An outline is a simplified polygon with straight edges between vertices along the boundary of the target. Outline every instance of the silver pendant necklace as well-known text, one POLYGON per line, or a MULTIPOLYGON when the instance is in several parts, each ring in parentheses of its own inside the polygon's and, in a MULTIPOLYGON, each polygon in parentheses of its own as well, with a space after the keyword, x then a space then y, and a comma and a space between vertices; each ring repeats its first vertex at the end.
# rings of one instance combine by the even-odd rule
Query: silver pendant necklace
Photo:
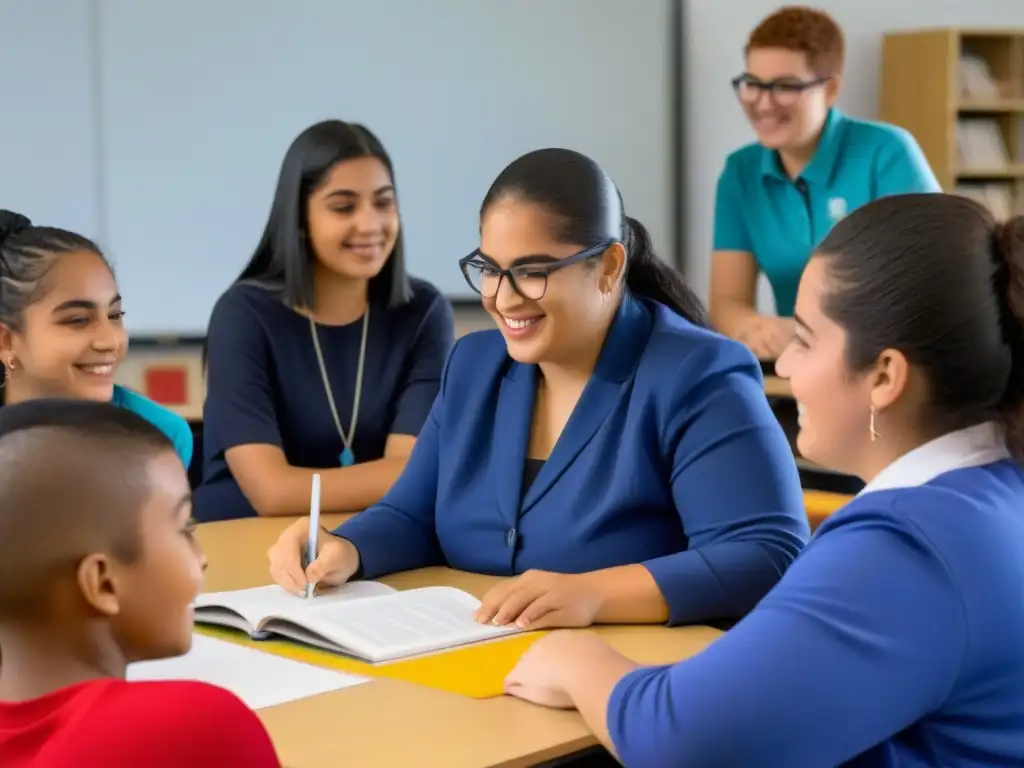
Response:
POLYGON ((316 324, 311 314, 309 318, 311 334, 323 383, 333 420, 344 447, 339 459, 341 466, 345 467, 352 466, 355 462, 355 456, 352 447, 356 431, 362 389, 370 310, 370 305, 368 301, 363 319, 362 334, 357 366, 356 381, 351 420, 348 434, 343 430, 333 395, 317 332, 316 324))

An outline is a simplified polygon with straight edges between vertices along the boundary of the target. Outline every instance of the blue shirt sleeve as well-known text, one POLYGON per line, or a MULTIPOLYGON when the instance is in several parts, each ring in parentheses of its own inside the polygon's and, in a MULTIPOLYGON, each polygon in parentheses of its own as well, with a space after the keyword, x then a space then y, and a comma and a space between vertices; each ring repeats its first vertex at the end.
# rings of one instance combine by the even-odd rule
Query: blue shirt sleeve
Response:
POLYGON ((259 315, 243 293, 230 288, 219 300, 212 313, 207 336, 207 388, 204 412, 206 451, 209 456, 219 455, 231 448, 241 445, 258 444, 282 445, 275 405, 270 369, 270 346, 259 315))
POLYGON ((889 141, 880 148, 877 160, 875 184, 875 198, 901 194, 941 192, 941 187, 918 143, 910 133, 895 127, 889 141))
POLYGON ((394 418, 390 430, 390 434, 418 435, 437 396, 445 363, 454 342, 454 322, 452 308, 447 300, 439 296, 424 317, 417 334, 398 395, 394 418))
POLYGON ((131 411, 144 418, 163 432, 171 442, 187 470, 190 466, 194 449, 194 440, 191 428, 186 420, 167 408, 139 393, 121 386, 115 386, 113 402, 117 406, 131 411))
POLYGON ((191 427, 186 420, 169 411, 168 416, 173 418, 168 419, 165 430, 186 469, 190 468, 194 450, 194 438, 191 427))
POLYGON ((857 514, 816 538, 787 573, 781 582, 750 615, 696 657, 672 666, 640 669, 624 677, 612 692, 606 719, 615 748, 625 764, 637 768, 666 765, 666 754, 678 765, 750 765, 798 768, 841 765, 922 718, 942 702, 959 674, 968 638, 963 602, 944 560, 917 526, 877 507, 857 514))
POLYGON ((753 246, 747 229, 742 207, 737 169, 734 163, 728 160, 718 180, 715 200, 713 250, 753 252, 753 246))
POLYGON ((724 340, 694 354, 706 355, 704 360, 685 360, 675 375, 679 390, 668 411, 668 455, 672 457, 671 482, 674 501, 689 541, 687 550, 645 562, 669 606, 669 624, 703 623, 710 620, 743 617, 770 591, 809 539, 810 534, 798 472, 787 441, 765 398, 759 366, 751 354, 737 343, 724 340), (694 383, 693 370, 707 372, 694 383))
POLYGON ((443 421, 445 381, 450 364, 458 349, 456 342, 442 372, 440 391, 428 415, 403 472, 380 502, 341 524, 333 533, 352 542, 360 554, 360 577, 372 579, 382 575, 442 564, 444 559, 436 534, 435 513, 439 471, 440 425, 443 421))

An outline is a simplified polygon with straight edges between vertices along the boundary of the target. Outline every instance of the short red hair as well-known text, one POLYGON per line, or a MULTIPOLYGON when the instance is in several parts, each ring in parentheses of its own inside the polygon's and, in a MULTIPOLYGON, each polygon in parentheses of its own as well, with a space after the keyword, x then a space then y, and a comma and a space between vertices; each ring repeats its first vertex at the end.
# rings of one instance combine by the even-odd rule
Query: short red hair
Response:
POLYGON ((756 48, 780 48, 804 54, 809 67, 818 77, 825 78, 840 75, 844 67, 845 43, 841 28, 833 18, 824 12, 805 6, 786 6, 767 17, 751 32, 745 50, 745 54, 756 48))

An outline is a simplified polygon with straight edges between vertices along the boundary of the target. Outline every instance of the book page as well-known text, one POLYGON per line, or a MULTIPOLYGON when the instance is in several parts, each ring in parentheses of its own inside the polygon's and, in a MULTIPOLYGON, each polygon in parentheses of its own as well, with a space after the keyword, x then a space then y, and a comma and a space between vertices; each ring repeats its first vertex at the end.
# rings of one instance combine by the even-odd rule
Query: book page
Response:
POLYGON ((196 619, 200 624, 206 622, 238 627, 237 623, 229 623, 221 608, 227 608, 241 615, 254 630, 266 616, 285 616, 292 618, 315 606, 391 594, 396 590, 379 582, 365 581, 346 584, 310 599, 293 595, 276 584, 239 590, 199 594, 194 603, 196 619))
POLYGON ((338 606, 327 605, 311 610, 301 617, 301 625, 370 662, 396 659, 488 639, 520 631, 514 627, 499 627, 477 623, 472 616, 481 603, 474 597, 453 587, 429 587, 398 592, 387 597, 354 602, 338 606))
POLYGON ((183 656, 161 660, 135 663, 128 666, 126 677, 129 681, 188 680, 203 682, 224 688, 235 694, 252 709, 259 709, 368 682, 366 678, 346 674, 291 660, 199 634, 194 634, 192 650, 183 656))

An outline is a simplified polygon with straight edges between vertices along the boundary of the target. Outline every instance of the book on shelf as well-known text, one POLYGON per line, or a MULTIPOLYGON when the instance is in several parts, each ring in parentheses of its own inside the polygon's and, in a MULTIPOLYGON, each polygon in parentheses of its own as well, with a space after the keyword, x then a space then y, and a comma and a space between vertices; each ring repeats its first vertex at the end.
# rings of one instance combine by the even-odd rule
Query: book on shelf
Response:
POLYGON ((200 594, 193 605, 195 623, 233 628, 246 633, 254 640, 286 639, 371 663, 397 660, 492 639, 520 631, 515 626, 502 627, 475 622, 473 615, 481 602, 473 596, 454 587, 436 586, 399 591, 378 582, 367 581, 350 583, 312 598, 294 596, 277 586, 200 594))
POLYGON ((993 75, 988 63, 982 57, 969 53, 961 56, 959 68, 960 94, 962 99, 978 101, 998 101, 1002 96, 1002 89, 999 83, 993 75))
POLYGON ((988 118, 969 118, 958 120, 956 133, 959 164, 962 168, 969 169, 996 170, 1004 168, 1010 164, 1011 158, 998 121, 988 118))
POLYGON ((959 184, 955 190, 956 194, 972 199, 986 207, 996 219, 1002 221, 1008 219, 1015 213, 1013 189, 1008 183, 993 183, 989 184, 959 184))

